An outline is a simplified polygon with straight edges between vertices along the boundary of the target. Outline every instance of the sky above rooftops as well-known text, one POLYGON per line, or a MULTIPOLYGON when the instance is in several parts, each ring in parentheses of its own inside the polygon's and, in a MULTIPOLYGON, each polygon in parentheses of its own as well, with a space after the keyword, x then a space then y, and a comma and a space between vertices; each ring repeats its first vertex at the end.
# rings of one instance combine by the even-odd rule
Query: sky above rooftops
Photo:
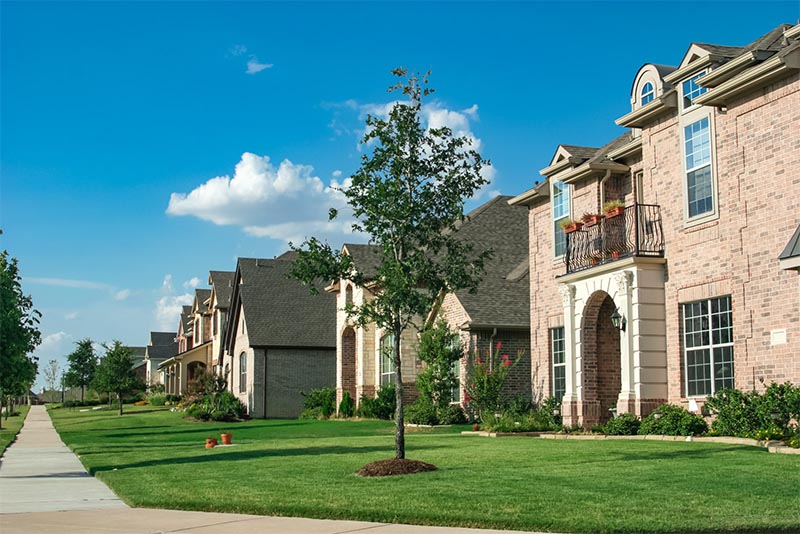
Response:
POLYGON ((468 204, 469 210, 498 193, 516 195, 533 186, 560 143, 600 147, 624 131, 613 120, 629 111, 630 86, 642 63, 678 64, 691 42, 743 46, 781 23, 797 23, 800 3, 792 2, 519 2, 357 3, 181 2, 1 2, 0 172, 0 246, 19 259, 24 289, 43 313, 40 362, 63 358, 81 337, 145 346, 150 330, 176 330, 181 306, 189 303, 196 287, 207 287, 208 270, 234 270, 237 257, 272 257, 309 235, 326 235, 334 245, 358 240, 341 225, 327 225, 327 207, 341 201, 334 191, 357 167, 362 153, 357 146, 366 113, 383 113, 393 99, 385 90, 393 81, 389 71, 398 66, 432 72, 431 85, 438 91, 425 109, 426 121, 472 137, 483 155, 492 160, 492 184, 468 204))

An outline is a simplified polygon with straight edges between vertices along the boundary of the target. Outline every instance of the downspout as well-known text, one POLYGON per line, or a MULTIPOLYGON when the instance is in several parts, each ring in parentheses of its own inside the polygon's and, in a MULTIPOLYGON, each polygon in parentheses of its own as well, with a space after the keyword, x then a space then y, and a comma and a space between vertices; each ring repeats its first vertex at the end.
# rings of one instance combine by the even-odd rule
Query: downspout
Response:
POLYGON ((610 169, 607 169, 603 178, 600 179, 599 183, 600 195, 600 199, 599 212, 602 212, 605 203, 604 186, 605 182, 610 178, 611 178, 612 172, 610 169))
POLYGON ((489 339, 489 357, 487 358, 489 363, 489 370, 492 371, 494 354, 494 339, 497 334, 497 328, 495 327, 492 332, 489 339))

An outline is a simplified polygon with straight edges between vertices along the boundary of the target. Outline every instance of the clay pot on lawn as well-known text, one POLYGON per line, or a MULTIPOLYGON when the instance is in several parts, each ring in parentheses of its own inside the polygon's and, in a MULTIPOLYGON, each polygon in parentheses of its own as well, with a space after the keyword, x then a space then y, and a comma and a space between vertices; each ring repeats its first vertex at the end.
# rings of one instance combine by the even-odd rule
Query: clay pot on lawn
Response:
POLYGON ((208 449, 216 447, 218 444, 218 442, 216 438, 206 438, 206 442, 205 447, 206 448, 208 449))
POLYGON ((230 445, 232 442, 232 433, 228 432, 224 433, 220 433, 221 440, 223 445, 230 445))

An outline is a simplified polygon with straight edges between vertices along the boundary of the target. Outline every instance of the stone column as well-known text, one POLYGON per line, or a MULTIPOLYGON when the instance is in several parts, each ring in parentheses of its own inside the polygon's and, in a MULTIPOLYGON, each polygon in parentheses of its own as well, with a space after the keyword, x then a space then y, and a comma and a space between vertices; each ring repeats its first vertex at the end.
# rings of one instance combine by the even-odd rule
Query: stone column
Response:
POLYGON ((618 312, 626 323, 625 330, 619 332, 620 338, 621 387, 617 403, 617 414, 635 412, 635 404, 636 398, 635 387, 633 333, 636 323, 633 319, 634 312, 632 303, 633 273, 629 271, 623 271, 613 274, 616 290, 614 301, 618 312))
POLYGON ((577 332, 575 312, 575 297, 576 289, 574 285, 566 284, 558 287, 562 298, 564 313, 565 372, 565 392, 562 402, 562 420, 564 425, 573 425, 578 423, 578 404, 580 400, 577 391, 578 386, 577 379, 577 369, 580 363, 577 354, 576 340, 577 332))

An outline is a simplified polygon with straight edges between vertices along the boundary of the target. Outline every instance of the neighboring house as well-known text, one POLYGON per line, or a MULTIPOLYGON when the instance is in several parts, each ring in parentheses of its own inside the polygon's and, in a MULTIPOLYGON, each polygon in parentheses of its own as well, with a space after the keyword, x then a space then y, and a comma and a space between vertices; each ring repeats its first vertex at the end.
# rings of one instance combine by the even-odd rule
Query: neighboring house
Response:
MULTIPOLYGON (((337 406, 346 390, 359 406, 361 395, 372 399, 380 388, 389 385, 394 385, 395 369, 390 353, 394 342, 393 335, 372 324, 360 328, 348 319, 344 309, 347 302, 360 305, 371 300, 378 288, 368 282, 365 287, 357 286, 346 280, 338 280, 325 289, 336 296, 336 370, 337 406)), ((419 394, 416 388, 416 375, 422 368, 422 362, 417 357, 418 339, 416 329, 406 329, 401 336, 400 345, 405 402, 413 402, 419 394)), ((374 279, 379 265, 379 248, 371 245, 344 244, 341 252, 350 256, 356 270, 368 280, 374 279)))
POLYGON ((146 347, 128 347, 131 351, 132 359, 132 367, 135 369, 137 377, 141 379, 144 383, 147 377, 146 347))
MULTIPOLYGON (((447 321, 453 331, 458 333, 467 358, 478 351, 483 355, 488 350, 494 351, 498 341, 502 343, 502 352, 514 360, 519 356, 519 361, 509 374, 507 385, 507 393, 530 397, 533 393, 542 394, 544 373, 531 368, 529 270, 527 210, 521 206, 512 206, 507 203, 512 197, 498 196, 469 213, 464 221, 460 223, 454 235, 457 239, 472 244, 476 252, 492 249, 492 258, 486 262, 484 274, 476 291, 460 290, 446 295, 440 306, 436 306, 427 320, 440 316, 447 321)), ((453 401, 463 401, 463 387, 467 374, 466 358, 458 363, 456 370, 462 385, 453 396, 453 401)))
POLYGON ((148 386, 164 384, 161 374, 158 370, 160 364, 177 354, 178 350, 178 345, 175 332, 150 332, 150 337, 149 342, 145 349, 144 359, 145 363, 145 381, 148 386))
POLYGON ((800 27, 784 25, 742 48, 692 43, 678 66, 644 65, 632 80, 631 111, 616 121, 631 130, 601 148, 560 145, 548 167, 541 171, 545 181, 509 202, 529 207, 531 291, 531 339, 534 360, 545 369, 551 394, 561 398, 564 423, 590 425, 608 419, 610 408, 645 416, 664 401, 699 410, 705 397, 724 387, 760 390, 772 381, 800 383, 800 296, 798 292, 797 229, 800 217, 800 27), (624 213, 565 236, 558 222, 601 211, 603 200, 624 200, 624 213))
POLYGON ((250 416, 262 418, 295 417, 303 410, 303 391, 335 385, 336 376, 335 305, 333 296, 323 291, 318 295, 311 295, 307 287, 288 277, 294 255, 289 253, 275 259, 239 258, 234 279, 229 318, 224 336, 224 344, 231 361, 225 363, 232 370, 228 380, 232 391, 247 406, 250 416))
POLYGON ((211 320, 212 358, 212 364, 218 372, 230 379, 230 364, 226 370, 223 362, 230 362, 225 357, 223 334, 226 326, 232 293, 234 272, 224 271, 210 271, 208 282, 211 287, 211 295, 209 301, 209 308, 212 314, 211 320))
POLYGON ((178 354, 162 363, 160 369, 164 375, 164 383, 167 394, 184 395, 190 382, 212 366, 211 313, 209 307, 209 302, 211 295, 211 290, 205 289, 195 289, 195 296, 192 306, 183 306, 177 337, 179 348, 178 354))

